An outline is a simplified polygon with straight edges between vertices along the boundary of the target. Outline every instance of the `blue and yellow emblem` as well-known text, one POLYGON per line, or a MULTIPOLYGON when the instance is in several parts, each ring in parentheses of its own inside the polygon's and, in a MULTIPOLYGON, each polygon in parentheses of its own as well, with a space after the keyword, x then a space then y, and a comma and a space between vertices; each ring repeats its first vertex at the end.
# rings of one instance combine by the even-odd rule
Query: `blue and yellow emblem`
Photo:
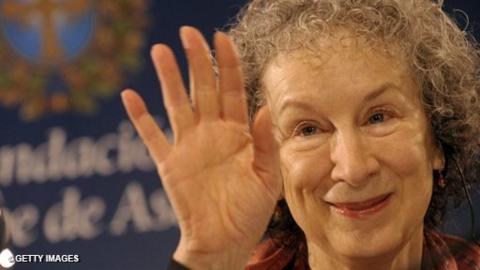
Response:
POLYGON ((115 94, 119 89, 125 74, 133 72, 140 67, 141 61, 140 53, 144 43, 144 32, 147 25, 146 0, 0 0, 0 103, 9 108, 20 106, 20 116, 26 120, 32 120, 50 112, 63 112, 69 110, 90 113, 97 109, 97 99, 109 97, 115 94))

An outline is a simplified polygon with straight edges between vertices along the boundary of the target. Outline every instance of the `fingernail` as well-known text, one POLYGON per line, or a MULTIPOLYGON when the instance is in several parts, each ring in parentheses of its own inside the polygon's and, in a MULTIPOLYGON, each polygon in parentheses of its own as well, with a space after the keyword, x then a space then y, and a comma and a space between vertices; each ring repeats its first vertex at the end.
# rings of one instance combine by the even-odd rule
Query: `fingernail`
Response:
POLYGON ((128 104, 129 100, 128 99, 128 95, 130 95, 132 94, 128 92, 130 92, 133 90, 128 89, 124 89, 121 93, 120 95, 123 103, 126 104, 128 104))
POLYGON ((222 36, 225 34, 219 31, 216 31, 214 34, 214 42, 215 44, 224 43, 225 38, 222 36))
POLYGON ((151 52, 150 50, 151 55, 154 60, 157 58, 153 56, 156 56, 162 58, 164 56, 164 52, 166 45, 159 43, 157 44, 156 44, 151 47, 151 52))
POLYGON ((182 47, 183 45, 184 49, 186 49, 190 48, 190 45, 187 36, 187 32, 189 27, 187 26, 182 26, 180 29, 180 38, 182 43, 182 47))
MULTIPOLYGON (((136 101, 134 100, 139 98, 135 91, 134 91, 130 89, 125 89, 125 90, 121 92, 121 95, 122 101, 124 105, 128 115, 132 118, 137 118, 141 116, 143 112, 141 106, 141 104, 139 104, 139 102, 134 102, 136 101)), ((142 102, 141 99, 140 103, 142 102)))

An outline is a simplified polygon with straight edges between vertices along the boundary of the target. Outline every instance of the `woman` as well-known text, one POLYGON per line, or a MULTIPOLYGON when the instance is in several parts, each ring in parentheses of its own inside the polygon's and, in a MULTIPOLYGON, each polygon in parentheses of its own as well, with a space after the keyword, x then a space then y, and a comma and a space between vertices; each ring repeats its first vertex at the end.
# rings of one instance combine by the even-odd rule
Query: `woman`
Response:
POLYGON ((447 199, 463 200, 462 180, 473 182, 478 176, 478 161, 473 156, 479 152, 480 130, 478 72, 478 53, 466 36, 441 10, 441 4, 425 0, 253 0, 243 11, 229 33, 233 42, 223 33, 216 33, 214 38, 218 76, 214 74, 207 45, 200 33, 192 27, 182 27, 180 33, 190 67, 191 103, 186 94, 176 62, 170 49, 161 43, 152 49, 152 57, 161 82, 165 106, 175 134, 174 143, 170 144, 147 111, 140 97, 130 89, 122 93, 123 101, 131 119, 155 161, 164 186, 177 216, 181 232, 180 242, 173 256, 173 265, 195 269, 382 269, 480 269, 480 249, 460 239, 443 235, 433 231, 442 221, 447 199), (271 218, 269 238, 255 249, 271 218))

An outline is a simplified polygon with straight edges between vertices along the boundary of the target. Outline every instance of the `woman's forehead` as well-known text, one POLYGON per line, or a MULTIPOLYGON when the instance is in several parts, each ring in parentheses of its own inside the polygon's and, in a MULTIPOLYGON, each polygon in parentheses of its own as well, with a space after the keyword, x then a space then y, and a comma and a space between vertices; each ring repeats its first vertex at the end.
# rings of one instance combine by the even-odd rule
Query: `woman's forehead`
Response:
POLYGON ((313 92, 321 92, 325 95, 324 99, 329 96, 327 91, 334 91, 334 96, 343 95, 359 95, 386 84, 394 85, 407 91, 405 95, 417 99, 419 92, 414 81, 414 77, 410 71, 410 66, 401 53, 396 54, 384 53, 384 49, 375 50, 372 45, 356 40, 347 41, 343 39, 341 44, 336 40, 323 43, 316 52, 309 50, 298 50, 293 52, 280 54, 267 65, 263 78, 263 83, 266 99, 276 104, 280 99, 293 98, 298 95, 309 95, 313 92))
POLYGON ((320 40, 314 47, 308 45, 306 49, 300 48, 293 51, 281 52, 272 59, 266 66, 263 75, 263 80, 264 84, 273 75, 284 75, 275 79, 282 80, 298 75, 306 78, 310 77, 313 79, 325 73, 330 80, 328 73, 335 73, 349 72, 353 74, 361 75, 367 72, 376 71, 381 71, 378 75, 390 75, 386 73, 393 73, 398 76, 405 75, 413 75, 409 64, 403 52, 396 47, 384 44, 367 42, 364 40, 347 36, 325 39, 320 40), (384 70, 387 66, 389 70, 384 70))

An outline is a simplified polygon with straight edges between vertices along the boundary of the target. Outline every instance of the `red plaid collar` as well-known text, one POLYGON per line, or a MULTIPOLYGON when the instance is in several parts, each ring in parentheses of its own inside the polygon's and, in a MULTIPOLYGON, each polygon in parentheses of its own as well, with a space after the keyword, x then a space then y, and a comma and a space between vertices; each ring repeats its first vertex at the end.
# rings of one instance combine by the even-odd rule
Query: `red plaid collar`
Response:
POLYGON ((432 231, 426 231, 424 240, 423 253, 422 270, 480 270, 480 247, 457 237, 442 234, 432 231))
MULTIPOLYGON (((425 230, 424 237, 422 264, 422 270, 480 270, 480 247, 470 243, 460 238, 443 234, 429 230, 425 230)), ((306 247, 302 243, 296 250, 287 250, 276 247, 272 240, 267 240, 258 246, 245 270, 309 270, 308 261, 306 255, 306 247)))

